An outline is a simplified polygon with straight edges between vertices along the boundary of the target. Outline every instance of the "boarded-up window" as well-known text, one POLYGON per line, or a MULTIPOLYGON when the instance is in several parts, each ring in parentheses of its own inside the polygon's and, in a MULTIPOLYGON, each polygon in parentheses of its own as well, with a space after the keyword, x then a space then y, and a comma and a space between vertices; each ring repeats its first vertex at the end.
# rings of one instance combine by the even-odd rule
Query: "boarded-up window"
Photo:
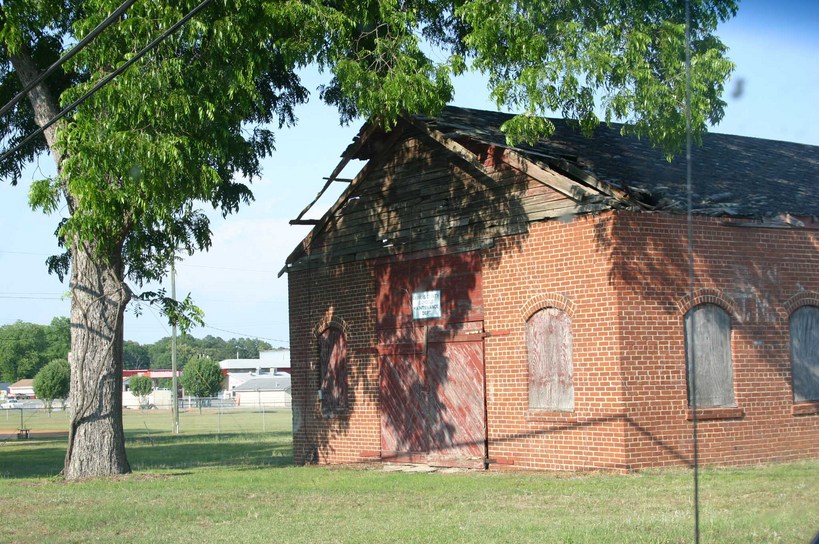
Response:
POLYGON ((731 350, 731 319, 729 314, 719 306, 712 304, 702 304, 691 309, 685 316, 685 333, 689 404, 693 406, 692 383, 692 369, 696 368, 696 406, 703 407, 735 406, 733 386, 733 374, 731 350))
POLYGON ((792 313, 790 317, 790 335, 794 401, 799 402, 819 400, 819 306, 802 306, 792 313))
POLYGON ((571 320, 565 312, 555 308, 545 308, 532 315, 526 325, 526 337, 529 372, 529 408, 534 409, 541 409, 559 411, 572 411, 574 407, 571 320))
POLYGON ((319 347, 321 406, 322 413, 326 416, 330 416, 336 413, 345 411, 347 407, 347 355, 346 340, 341 330, 335 327, 328 327, 319 335, 318 342, 319 347))

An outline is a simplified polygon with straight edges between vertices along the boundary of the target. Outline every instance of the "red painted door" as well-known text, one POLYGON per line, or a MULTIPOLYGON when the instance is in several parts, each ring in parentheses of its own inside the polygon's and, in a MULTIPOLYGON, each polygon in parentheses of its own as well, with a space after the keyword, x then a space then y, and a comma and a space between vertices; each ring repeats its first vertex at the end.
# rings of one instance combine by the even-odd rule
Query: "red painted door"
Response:
POLYGON ((381 355, 380 359, 381 439, 382 457, 401 456, 406 458, 414 456, 419 463, 429 448, 427 421, 425 408, 428 398, 423 354, 412 340, 415 330, 405 329, 392 334, 382 335, 382 342, 379 347, 381 355), (389 343, 390 339, 397 342, 389 343), (410 337, 404 335, 408 332, 410 337))
POLYGON ((437 465, 483 467, 486 433, 484 397, 483 323, 479 256, 475 253, 417 260, 383 263, 377 270, 379 285, 378 307, 380 367, 381 445, 383 459, 411 462, 425 462, 437 465), (413 319, 412 294, 439 292, 440 316, 413 319))

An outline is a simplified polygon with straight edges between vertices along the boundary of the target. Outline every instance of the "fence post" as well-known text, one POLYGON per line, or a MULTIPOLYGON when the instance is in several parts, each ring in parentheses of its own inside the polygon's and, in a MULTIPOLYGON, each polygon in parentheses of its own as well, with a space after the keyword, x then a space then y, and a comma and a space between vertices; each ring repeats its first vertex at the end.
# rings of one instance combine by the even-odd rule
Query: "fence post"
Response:
POLYGON ((259 402, 261 406, 262 414, 262 432, 264 433, 266 432, 265 413, 265 408, 264 403, 261 402, 261 399, 259 399, 259 402))

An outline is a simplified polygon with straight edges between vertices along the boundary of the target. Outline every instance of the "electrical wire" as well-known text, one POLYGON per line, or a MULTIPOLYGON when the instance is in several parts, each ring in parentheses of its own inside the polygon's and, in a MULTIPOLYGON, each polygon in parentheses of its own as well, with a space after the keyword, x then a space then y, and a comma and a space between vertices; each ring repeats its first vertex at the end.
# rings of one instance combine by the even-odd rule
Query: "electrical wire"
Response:
POLYGON ((240 335, 242 337, 264 340, 271 342, 283 343, 284 344, 289 344, 289 341, 269 338, 264 337, 255 335, 249 335, 244 333, 223 329, 211 326, 206 324, 202 328, 210 329, 218 331, 227 333, 240 335))
POLYGON ((86 36, 76 44, 64 55, 57 60, 36 78, 28 84, 4 106, 0 110, 0 115, 4 114, 21 100, 35 87, 41 83, 52 74, 60 67, 83 49, 92 41, 104 30, 116 21, 119 17, 123 15, 128 8, 136 2, 136 0, 126 0, 112 13, 86 36))
POLYGON ((0 294, 0 299, 28 300, 62 300, 65 296, 61 294, 45 294, 34 296, 34 294, 15 294, 0 294))
POLYGON ((167 29, 159 36, 138 52, 134 56, 108 75, 80 97, 62 110, 43 125, 1 156, 0 162, 4 161, 33 139, 42 133, 92 96, 102 88, 157 46, 206 7, 213 0, 204 0, 176 23, 167 29))
MULTIPOLYGON (((200 328, 213 330, 238 335, 243 338, 249 338, 285 344, 289 344, 289 341, 269 338, 239 332, 215 327, 205 324, 200 328)), ((146 305, 148 310, 166 333, 170 334, 166 326, 166 324, 158 315, 150 305, 146 305)))
POLYGON ((246 268, 214 266, 204 265, 194 265, 182 263, 176 265, 181 268, 191 268, 215 270, 241 272, 248 272, 268 274, 276 274, 278 270, 271 270, 246 268))
POLYGON ((46 253, 27 252, 21 251, 12 251, 4 250, 0 249, 0 254, 18 255, 39 256, 49 256, 52 254, 46 253))
MULTIPOLYGON (((692 195, 693 191, 692 182, 692 148, 691 125, 691 37, 690 33, 691 19, 690 0, 685 1, 685 66, 686 88, 685 106, 686 126, 686 174, 687 208, 688 268, 688 273, 690 300, 693 300, 695 287, 693 209, 692 195)), ((692 424, 693 458, 694 528, 696 544, 700 543, 699 457, 697 387, 696 359, 694 345, 696 334, 691 334, 689 344, 690 373, 692 424)))

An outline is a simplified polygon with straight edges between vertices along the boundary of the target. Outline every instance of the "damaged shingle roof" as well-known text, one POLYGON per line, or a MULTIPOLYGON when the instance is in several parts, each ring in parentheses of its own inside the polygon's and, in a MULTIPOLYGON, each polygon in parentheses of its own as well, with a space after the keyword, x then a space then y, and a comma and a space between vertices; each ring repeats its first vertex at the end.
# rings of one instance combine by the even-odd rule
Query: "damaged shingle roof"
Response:
MULTIPOLYGON (((747 137, 710 133, 703 136, 703 145, 692 150, 692 201, 695 212, 712 215, 730 215, 750 217, 768 217, 787 213, 799 216, 819 216, 819 147, 801 144, 747 137)), ((533 146, 521 145, 513 148, 533 161, 578 168, 602 181, 636 195, 642 201, 659 209, 682 210, 687 205, 685 157, 678 156, 670 164, 662 152, 653 148, 647 140, 620 136, 621 124, 600 125, 591 137, 585 137, 563 120, 553 119, 555 130, 553 135, 533 146)), ((506 139, 499 127, 513 115, 451 106, 445 108, 439 117, 421 119, 431 128, 453 139, 467 138, 507 148, 506 139)))

